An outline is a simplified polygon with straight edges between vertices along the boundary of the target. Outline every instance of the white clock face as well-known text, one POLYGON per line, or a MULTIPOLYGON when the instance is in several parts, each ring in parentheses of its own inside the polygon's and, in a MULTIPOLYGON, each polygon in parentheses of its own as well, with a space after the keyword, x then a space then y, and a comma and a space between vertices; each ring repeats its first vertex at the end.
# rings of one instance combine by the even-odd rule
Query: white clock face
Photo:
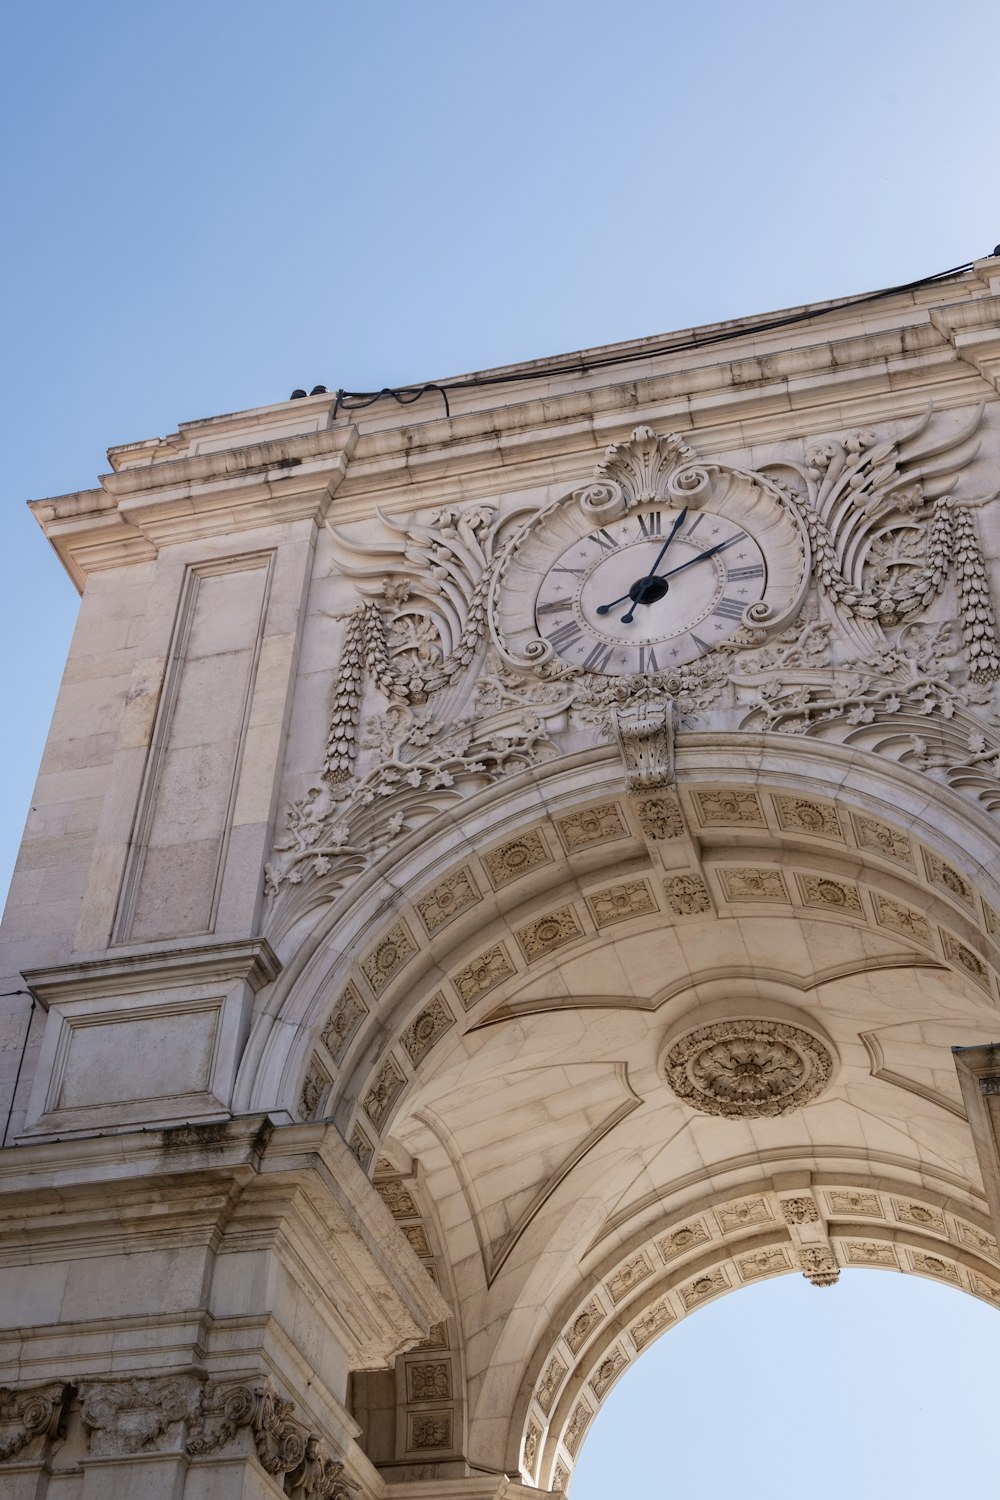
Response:
POLYGON ((767 563, 758 543, 732 518, 702 509, 686 512, 683 508, 665 505, 640 507, 620 519, 596 526, 572 542, 550 565, 538 589, 534 609, 536 631, 565 663, 591 672, 614 675, 661 672, 689 663, 721 644, 740 627, 746 607, 763 599, 768 580, 767 563))

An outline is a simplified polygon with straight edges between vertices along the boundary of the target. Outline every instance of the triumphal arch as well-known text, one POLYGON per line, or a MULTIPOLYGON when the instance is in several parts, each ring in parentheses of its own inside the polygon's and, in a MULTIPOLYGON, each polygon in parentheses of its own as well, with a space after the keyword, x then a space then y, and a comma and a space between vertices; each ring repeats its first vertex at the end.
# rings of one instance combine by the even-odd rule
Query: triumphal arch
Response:
POLYGON ((567 1489, 590 1422, 616 1379, 693 1308, 764 1277, 796 1273, 829 1290, 845 1266, 926 1275, 1000 1308, 1000 650, 1000 257, 906 289, 361 399, 321 391, 114 449, 98 488, 34 503, 37 519, 83 596, 4 926, 5 1151, 0 1152, 0 1489, 34 1499, 516 1500, 567 1489))

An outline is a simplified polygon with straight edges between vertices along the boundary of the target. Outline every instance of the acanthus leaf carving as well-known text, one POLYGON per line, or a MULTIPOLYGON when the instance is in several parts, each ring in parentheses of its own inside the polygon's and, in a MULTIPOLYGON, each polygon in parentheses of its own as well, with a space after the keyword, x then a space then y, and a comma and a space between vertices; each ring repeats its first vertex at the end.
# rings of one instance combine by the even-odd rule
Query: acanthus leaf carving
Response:
POLYGON ((670 785, 674 779, 674 704, 668 696, 658 705, 640 702, 613 708, 612 713, 615 734, 626 769, 626 787, 633 792, 670 785))
POLYGON ((196 1421, 185 1445, 188 1455, 196 1458, 216 1453, 235 1440, 242 1429, 248 1431, 261 1467, 272 1476, 282 1478, 285 1493, 297 1500, 354 1500, 359 1487, 347 1480, 342 1462, 329 1456, 321 1438, 294 1417, 295 1403, 278 1395, 269 1380, 257 1383, 222 1384, 204 1389, 196 1421))

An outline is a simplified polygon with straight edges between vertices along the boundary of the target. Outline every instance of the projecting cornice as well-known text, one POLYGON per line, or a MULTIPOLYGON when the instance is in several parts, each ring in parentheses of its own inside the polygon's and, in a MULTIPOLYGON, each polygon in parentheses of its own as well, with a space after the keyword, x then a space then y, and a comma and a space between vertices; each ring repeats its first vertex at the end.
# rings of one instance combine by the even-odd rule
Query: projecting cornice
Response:
MULTIPOLYGON (((346 521, 368 515, 376 504, 389 511, 478 498, 504 490, 573 482, 594 456, 642 422, 702 436, 702 446, 720 452, 808 437, 850 424, 872 424, 918 413, 931 401, 939 411, 995 397, 1000 370, 1000 257, 977 263, 973 273, 913 294, 896 295, 860 309, 832 309, 836 337, 821 337, 830 324, 800 324, 778 344, 775 332, 757 332, 752 319, 734 328, 728 358, 708 360, 705 348, 663 353, 649 349, 649 341, 616 347, 612 379, 606 369, 568 373, 553 368, 515 367, 523 383, 463 392, 446 417, 433 389, 394 424, 383 406, 338 415, 333 397, 325 395, 183 425, 174 437, 112 449, 115 471, 102 477, 99 489, 31 502, 35 515, 79 588, 91 572, 153 558, 166 545, 310 518, 322 521, 336 493, 338 517, 346 521)), ((605 351, 586 351, 594 361, 605 351)))

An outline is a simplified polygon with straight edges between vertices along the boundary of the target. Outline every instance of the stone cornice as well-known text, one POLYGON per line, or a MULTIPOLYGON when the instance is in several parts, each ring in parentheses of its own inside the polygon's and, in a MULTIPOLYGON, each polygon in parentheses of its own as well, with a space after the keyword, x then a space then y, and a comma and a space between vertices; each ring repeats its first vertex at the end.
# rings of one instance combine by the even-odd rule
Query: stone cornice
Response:
POLYGON ((156 951, 114 952, 107 956, 25 973, 25 981, 45 1010, 54 1001, 83 1000, 131 992, 138 987, 167 987, 190 984, 246 980, 255 992, 276 978, 282 967, 266 938, 209 943, 179 944, 171 948, 157 947, 156 951))
POLYGON ((714 452, 778 441, 921 410, 931 398, 940 409, 972 403, 996 392, 999 308, 992 260, 977 266, 975 275, 836 315, 834 337, 807 339, 822 330, 802 324, 781 343, 754 334, 753 319, 737 329, 741 341, 720 360, 704 349, 658 356, 645 340, 635 344, 635 362, 583 376, 539 371, 539 381, 506 388, 513 398, 506 405, 494 387, 474 392, 475 406, 446 418, 434 407, 421 419, 388 425, 364 412, 333 427, 329 397, 307 398, 309 430, 266 437, 282 419, 282 406, 189 424, 173 439, 113 450, 122 467, 101 479, 101 489, 32 502, 34 513, 79 587, 92 571, 154 558, 163 545, 326 515, 334 493, 342 520, 369 515, 374 503, 397 509, 555 483, 576 483, 595 455, 641 420, 702 433, 714 452), (209 451, 190 453, 207 435, 209 451))
POLYGON ((275 1127, 261 1115, 221 1123, 34 1145, 0 1153, 0 1239, 8 1246, 0 1261, 61 1261, 119 1253, 201 1246, 220 1255, 272 1249, 300 1281, 307 1275, 314 1304, 337 1334, 355 1368, 385 1364, 449 1314, 447 1305, 335 1128, 322 1124, 275 1127))

